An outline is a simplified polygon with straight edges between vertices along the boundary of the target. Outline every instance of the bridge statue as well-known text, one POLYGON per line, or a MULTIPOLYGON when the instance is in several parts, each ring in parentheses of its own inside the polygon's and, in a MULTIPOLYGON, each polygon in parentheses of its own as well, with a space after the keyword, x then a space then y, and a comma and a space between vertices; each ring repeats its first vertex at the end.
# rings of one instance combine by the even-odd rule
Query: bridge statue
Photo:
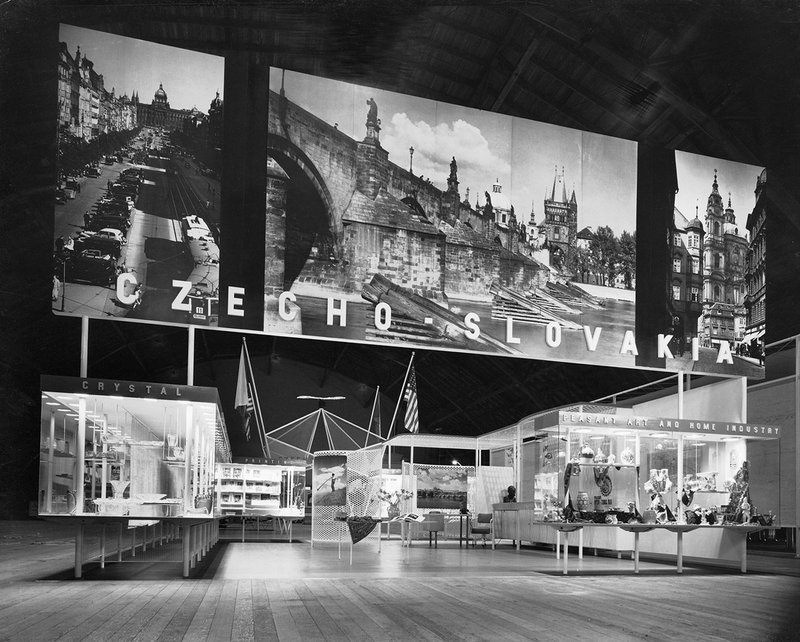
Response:
POLYGON ((377 105, 373 98, 369 98, 366 102, 369 106, 366 123, 368 127, 371 125, 375 127, 379 126, 380 122, 377 116, 377 105))
POLYGON ((456 180, 457 180, 457 163, 455 158, 453 155, 450 165, 450 177, 449 177, 451 181, 456 180))

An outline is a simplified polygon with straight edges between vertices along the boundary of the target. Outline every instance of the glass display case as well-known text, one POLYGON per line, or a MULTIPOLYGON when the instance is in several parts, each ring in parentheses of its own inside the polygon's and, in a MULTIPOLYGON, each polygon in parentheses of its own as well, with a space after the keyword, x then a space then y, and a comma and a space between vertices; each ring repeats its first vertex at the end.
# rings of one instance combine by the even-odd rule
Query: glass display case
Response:
MULTIPOLYGON (((623 409, 609 407, 605 412, 558 411, 534 433, 533 461, 526 463, 535 467, 533 478, 534 518, 544 521, 579 520, 612 523, 634 519, 648 523, 685 522, 687 511, 698 513, 707 524, 740 523, 757 512, 750 496, 747 457, 747 439, 778 439, 778 427, 702 421, 634 417, 623 409)), ((762 497, 758 501, 766 513, 774 508, 769 503, 777 498, 762 497)))
POLYGON ((306 494, 305 481, 305 468, 301 466, 228 463, 216 465, 217 515, 255 515, 281 517, 302 517, 305 513, 306 494))
POLYGON ((89 515, 143 517, 211 514, 215 461, 231 458, 216 389, 135 382, 53 377, 42 377, 38 511, 40 516, 68 515, 85 516, 89 515))

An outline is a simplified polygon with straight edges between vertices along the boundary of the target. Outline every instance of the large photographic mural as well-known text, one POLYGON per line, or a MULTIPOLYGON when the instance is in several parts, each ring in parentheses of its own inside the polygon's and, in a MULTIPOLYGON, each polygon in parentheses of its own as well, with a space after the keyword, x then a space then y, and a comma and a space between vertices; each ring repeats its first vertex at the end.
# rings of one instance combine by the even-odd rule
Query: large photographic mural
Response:
POLYGON ((308 335, 573 361, 585 360, 633 366, 634 351, 619 348, 634 339, 636 275, 636 145, 632 142, 275 69, 271 73, 266 261, 266 328, 308 335))
MULTIPOLYGON (((635 142, 278 69, 267 70, 253 121, 266 124, 264 176, 243 175, 240 166, 225 168, 246 151, 223 151, 223 59, 63 25, 59 62, 59 183, 56 191, 53 308, 57 314, 250 329, 266 333, 561 361, 763 377, 764 295, 764 213, 758 202, 761 168, 663 149, 655 166, 635 142), (265 190, 256 221, 252 207, 230 219, 223 245, 222 191, 265 190), (262 262, 262 274, 243 269, 242 257, 262 262), (667 198, 647 200, 655 182, 667 198), (234 325, 247 314, 249 325, 234 325), (152 88, 153 99, 139 97, 152 88)), ((253 88, 245 84, 227 106, 238 114, 253 88)), ((231 117, 226 135, 237 134, 231 117)))
POLYGON ((217 245, 221 221, 220 194, 224 58, 61 24, 58 66, 58 136, 57 183, 55 191, 54 261, 52 307, 58 314, 143 321, 216 325, 218 316, 220 253, 217 245))

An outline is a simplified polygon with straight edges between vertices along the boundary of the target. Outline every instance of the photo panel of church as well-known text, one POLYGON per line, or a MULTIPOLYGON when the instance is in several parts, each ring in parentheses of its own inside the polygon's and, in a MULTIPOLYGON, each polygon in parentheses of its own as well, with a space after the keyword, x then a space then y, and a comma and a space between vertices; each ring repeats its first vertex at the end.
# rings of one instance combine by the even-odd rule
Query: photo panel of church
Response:
POLYGON ((677 186, 668 270, 669 280, 666 296, 667 309, 671 318, 667 331, 672 338, 667 345, 667 368, 719 374, 734 374, 757 378, 764 377, 764 341, 766 317, 766 210, 761 194, 767 171, 760 167, 676 151, 677 186))
POLYGON ((183 324, 217 325, 220 254, 218 247, 221 219, 220 194, 222 141, 224 58, 63 24, 59 29, 58 86, 57 183, 54 190, 54 229, 52 309, 56 314, 183 324))
POLYGON ((270 77, 265 265, 265 332, 579 362, 635 367, 636 211, 636 143, 628 141, 273 68, 270 77))

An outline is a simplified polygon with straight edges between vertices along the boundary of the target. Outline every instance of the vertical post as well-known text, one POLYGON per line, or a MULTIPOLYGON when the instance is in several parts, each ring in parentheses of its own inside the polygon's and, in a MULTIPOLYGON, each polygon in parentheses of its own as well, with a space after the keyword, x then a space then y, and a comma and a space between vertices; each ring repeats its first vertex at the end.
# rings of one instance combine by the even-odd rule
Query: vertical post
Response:
POLYGON ((740 377, 740 382, 742 387, 741 394, 741 415, 740 420, 746 423, 748 419, 748 411, 747 396, 748 392, 747 387, 747 377, 745 376, 740 377))
POLYGON ((53 411, 50 418, 49 445, 48 452, 47 485, 46 490, 44 511, 48 513, 52 512, 52 498, 53 480, 54 452, 56 440, 55 435, 55 412, 53 411))
POLYGON ((83 543, 84 535, 84 525, 82 519, 77 526, 75 544, 75 554, 74 577, 79 580, 82 576, 83 543))
POLYGON ((88 316, 82 316, 81 335, 80 369, 80 374, 81 378, 86 378, 88 375, 88 340, 89 320, 88 316))
POLYGON ((83 480, 85 460, 86 416, 86 397, 81 396, 79 399, 79 415, 77 433, 75 446, 76 464, 74 475, 73 486, 75 490, 75 514, 82 514, 84 511, 84 487, 83 480))
POLYGON ((678 375, 678 419, 683 419, 684 411, 684 372, 679 370, 678 375))
POLYGON ((188 328, 188 344, 187 367, 187 385, 192 386, 194 379, 194 361, 195 339, 195 327, 191 325, 188 328))
POLYGON ((183 520, 180 525, 182 529, 183 573, 183 577, 188 579, 190 571, 190 532, 191 526, 187 520, 183 520))
POLYGON ((682 433, 678 433, 677 452, 677 482, 675 486, 677 494, 677 499, 676 510, 678 523, 685 523, 685 515, 682 506, 681 498, 682 498, 684 475, 684 438, 682 433))
MULTIPOLYGON (((795 440, 795 444, 800 443, 800 334, 795 337, 795 440)), ((798 539, 800 538, 800 510, 800 489, 798 489, 798 480, 800 480, 800 453, 796 447, 795 452, 795 535, 794 539, 795 545, 795 558, 800 557, 800 550, 797 546, 798 539)))
POLYGON ((184 513, 188 513, 189 509, 194 508, 191 494, 192 472, 192 462, 193 434, 194 430, 193 419, 193 409, 192 405, 187 405, 186 410, 185 455, 184 478, 184 513))
POLYGON ((521 478, 522 443, 521 426, 518 424, 516 428, 516 438, 514 446, 514 472, 515 486, 517 490, 518 501, 524 501, 526 497, 522 487, 521 478))

